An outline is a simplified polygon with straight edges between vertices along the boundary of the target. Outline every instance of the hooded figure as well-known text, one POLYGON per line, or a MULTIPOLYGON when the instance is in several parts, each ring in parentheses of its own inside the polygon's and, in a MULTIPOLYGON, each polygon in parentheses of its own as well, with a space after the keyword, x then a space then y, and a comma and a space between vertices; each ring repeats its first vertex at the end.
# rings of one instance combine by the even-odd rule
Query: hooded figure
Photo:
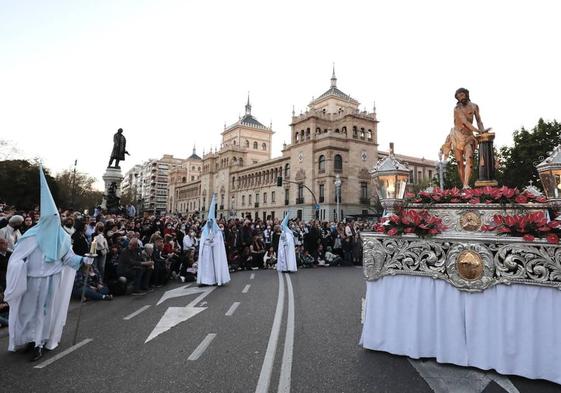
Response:
POLYGON ((8 264, 5 300, 10 305, 9 324, 9 351, 15 351, 18 346, 34 343, 35 348, 32 361, 41 359, 43 346, 52 349, 56 348, 61 338, 63 328, 65 323, 76 270, 80 267, 81 262, 91 264, 93 258, 83 258, 74 254, 72 250, 70 237, 62 228, 60 218, 42 169, 40 167, 41 205, 41 215, 38 224, 25 232, 16 245, 8 264))
POLYGON ((295 251, 295 244, 293 234, 288 225, 290 211, 285 216, 281 224, 281 228, 282 232, 279 241, 277 253, 277 270, 281 272, 297 272, 297 265, 295 251))
POLYGON ((213 193, 207 221, 202 231, 200 240, 198 264, 197 281, 199 285, 216 285, 220 286, 229 282, 230 277, 225 248, 222 232, 216 222, 215 201, 215 195, 213 193))

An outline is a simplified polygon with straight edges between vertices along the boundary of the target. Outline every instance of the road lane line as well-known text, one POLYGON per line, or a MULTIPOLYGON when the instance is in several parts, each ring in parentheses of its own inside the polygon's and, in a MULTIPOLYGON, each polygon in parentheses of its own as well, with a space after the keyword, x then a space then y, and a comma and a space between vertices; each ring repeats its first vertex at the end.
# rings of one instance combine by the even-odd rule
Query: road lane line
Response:
POLYGON ((249 285, 246 285, 242 291, 243 294, 244 292, 244 294, 248 292, 251 286, 251 284, 247 284, 249 285))
POLYGON ((203 340, 199 345, 188 358, 188 360, 193 361, 197 360, 204 352, 205 351, 216 336, 216 334, 214 333, 209 333, 203 340))
POLYGON ((240 302, 234 302, 230 308, 226 313, 225 315, 228 316, 232 316, 240 304, 240 302))
POLYGON ((255 273, 251 273, 250 278, 250 280, 253 280, 255 277, 255 273))
POLYGON ((45 361, 34 367, 35 368, 40 369, 44 368, 58 360, 74 351, 94 340, 92 338, 88 338, 72 346, 49 359, 45 361))
POLYGON ((294 296, 293 288, 289 274, 285 274, 288 297, 288 303, 287 322, 283 356, 282 359, 281 370, 278 388, 278 393, 289 393, 291 388, 291 373, 293 357, 295 323, 294 296))
POLYGON ((279 283, 278 296, 275 314, 266 352, 260 374, 255 393, 268 393, 277 346, 281 326, 284 303, 284 286, 283 277, 281 273, 277 271, 279 283))
POLYGON ((123 320, 129 320, 141 313, 150 307, 150 305, 145 305, 138 310, 130 314, 123 318, 123 320))

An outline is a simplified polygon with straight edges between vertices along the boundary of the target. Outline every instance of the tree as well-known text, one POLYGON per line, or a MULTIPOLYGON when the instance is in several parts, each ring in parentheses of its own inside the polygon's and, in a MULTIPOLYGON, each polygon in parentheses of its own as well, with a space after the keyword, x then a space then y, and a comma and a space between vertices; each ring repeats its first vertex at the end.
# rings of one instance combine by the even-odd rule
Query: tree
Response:
MULTIPOLYGON (((39 167, 38 163, 33 163, 26 160, 5 160, 0 162, 0 200, 21 210, 31 210, 40 205, 40 194, 39 167)), ((48 170, 44 169, 46 178, 55 201, 59 204, 58 186, 54 178, 50 175, 48 170)))
POLYGON ((537 164, 545 159, 552 150, 559 144, 561 136, 561 124, 554 120, 550 122, 546 122, 540 118, 537 125, 530 131, 522 128, 513 133, 513 147, 502 146, 500 150, 499 161, 501 171, 498 176, 499 183, 511 187, 515 187, 522 188, 528 186, 530 179, 538 187, 542 187, 536 168, 537 164))
POLYGON ((60 206, 66 208, 71 208, 75 210, 81 211, 85 209, 90 209, 100 204, 102 199, 103 193, 93 189, 93 184, 95 183, 96 179, 85 174, 77 172, 74 178, 74 171, 66 170, 56 176, 56 179, 59 189, 60 206))

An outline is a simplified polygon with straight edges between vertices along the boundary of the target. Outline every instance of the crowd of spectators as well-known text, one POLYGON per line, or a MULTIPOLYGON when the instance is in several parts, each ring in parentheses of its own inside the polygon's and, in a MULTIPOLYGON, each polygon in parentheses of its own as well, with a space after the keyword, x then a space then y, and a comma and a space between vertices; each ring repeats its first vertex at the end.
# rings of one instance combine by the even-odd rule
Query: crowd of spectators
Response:
MULTIPOLYGON (((129 216, 126 209, 122 214, 104 214, 97 208, 92 215, 66 210, 60 212, 63 229, 71 236, 73 251, 78 255, 84 255, 89 252, 94 241, 97 256, 91 268, 77 271, 72 296, 80 301, 112 300, 114 295, 140 295, 167 284, 171 280, 186 282, 196 281, 199 240, 204 223, 198 214, 155 216, 145 212, 142 216, 129 216)), ((362 250, 361 231, 370 227, 369 223, 351 220, 337 223, 314 220, 307 222, 295 219, 289 223, 294 235, 298 268, 305 268, 359 265, 362 261, 362 250)), ((223 233, 230 271, 264 269, 275 268, 277 250, 281 234, 280 219, 263 220, 246 218, 225 219, 220 217, 217 221, 223 233)), ((38 222, 39 211, 21 212, 0 204, 0 324, 6 323, 7 307, 2 297, 8 260, 14 246, 23 233, 38 222)))

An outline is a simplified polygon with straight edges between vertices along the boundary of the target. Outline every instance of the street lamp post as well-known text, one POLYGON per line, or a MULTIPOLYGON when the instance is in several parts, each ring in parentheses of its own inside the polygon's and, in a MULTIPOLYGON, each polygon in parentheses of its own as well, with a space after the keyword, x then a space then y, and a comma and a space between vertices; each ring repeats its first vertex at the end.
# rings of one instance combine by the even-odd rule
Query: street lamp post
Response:
POLYGON ((337 173, 335 182, 336 190, 336 201, 337 205, 336 214, 336 221, 340 221, 340 190, 341 184, 340 175, 338 174, 337 173))

